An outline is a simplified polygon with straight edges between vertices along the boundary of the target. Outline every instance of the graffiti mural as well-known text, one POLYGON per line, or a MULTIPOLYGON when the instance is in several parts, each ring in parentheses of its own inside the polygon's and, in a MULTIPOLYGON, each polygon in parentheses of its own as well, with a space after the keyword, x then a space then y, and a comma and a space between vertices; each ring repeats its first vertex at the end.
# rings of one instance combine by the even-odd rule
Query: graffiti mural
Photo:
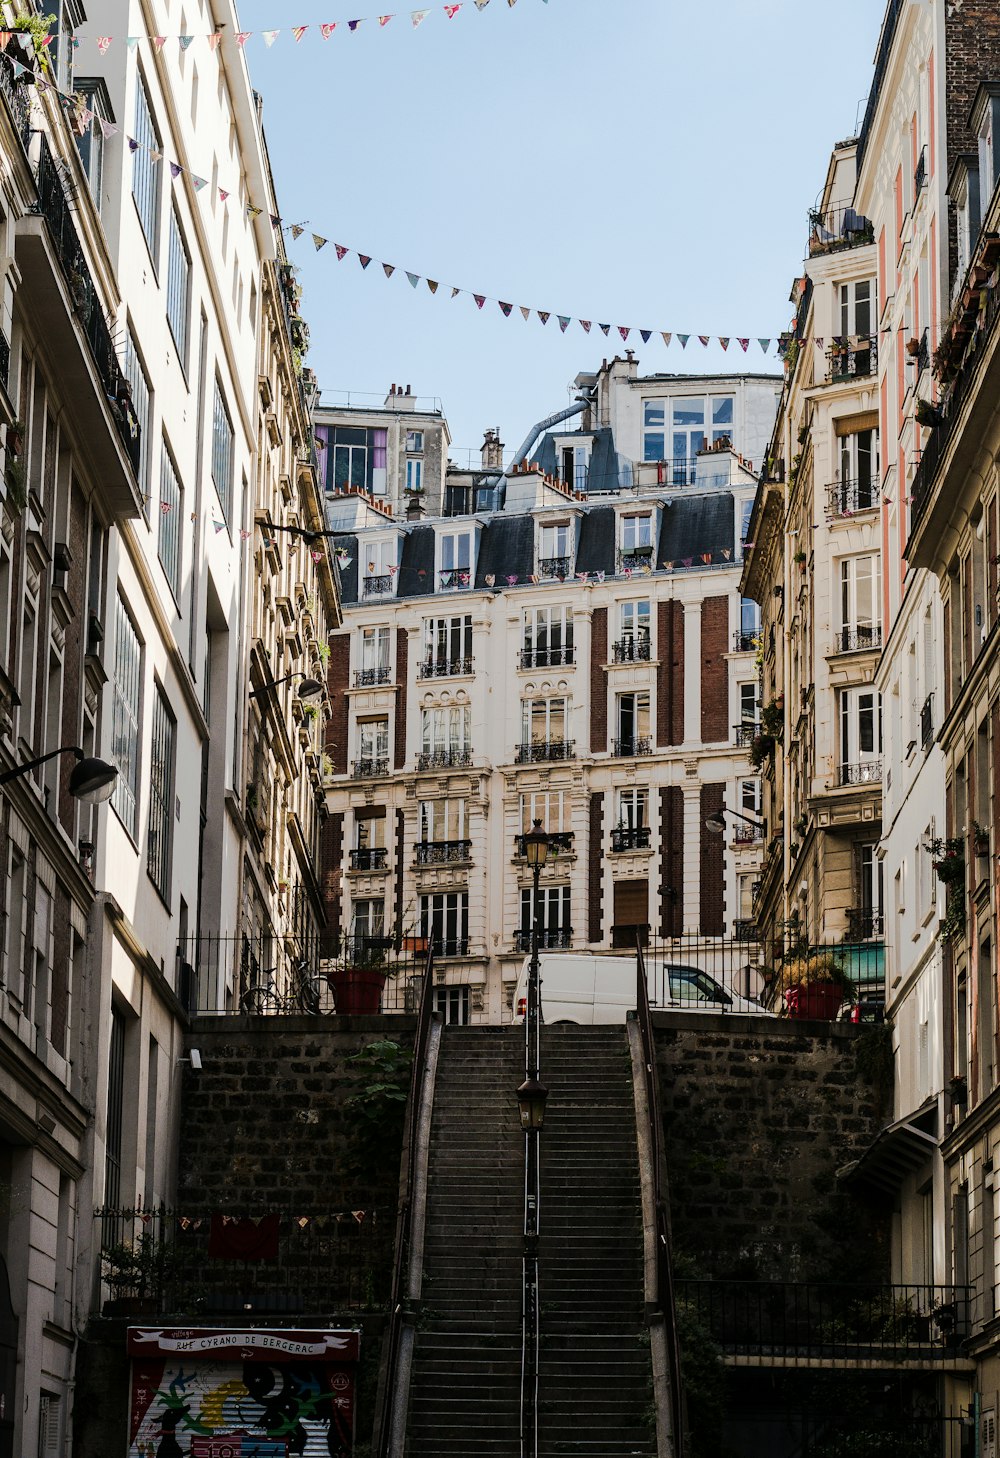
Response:
POLYGON ((350 1458, 354 1451, 355 1377, 359 1351, 358 1331, 251 1330, 131 1328, 127 1337, 132 1366, 129 1458, 350 1458))

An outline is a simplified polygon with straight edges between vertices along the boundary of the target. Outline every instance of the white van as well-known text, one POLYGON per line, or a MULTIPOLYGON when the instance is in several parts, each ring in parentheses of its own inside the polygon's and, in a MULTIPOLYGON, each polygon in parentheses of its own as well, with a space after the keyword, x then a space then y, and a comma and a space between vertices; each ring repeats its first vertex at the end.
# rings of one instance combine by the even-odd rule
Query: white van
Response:
MULTIPOLYGON (((624 1023, 628 1012, 636 1007, 636 963, 634 957, 544 952, 539 955, 541 1010, 544 1023, 607 1024, 624 1023)), ((757 1001, 729 992, 705 972, 694 966, 655 962, 646 965, 648 986, 668 989, 668 997, 654 1002, 655 1007, 708 1013, 733 1012, 772 1016, 757 1001)), ((520 1022, 526 1014, 529 957, 524 960, 514 995, 514 1019, 520 1022)))

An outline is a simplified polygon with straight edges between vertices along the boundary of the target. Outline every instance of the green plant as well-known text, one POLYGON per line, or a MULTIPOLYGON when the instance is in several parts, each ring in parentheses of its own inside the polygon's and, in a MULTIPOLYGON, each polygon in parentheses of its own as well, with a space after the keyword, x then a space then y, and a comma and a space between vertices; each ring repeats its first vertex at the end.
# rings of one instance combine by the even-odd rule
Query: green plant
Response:
POLYGON ((10 506, 17 512, 23 511, 27 503, 26 478, 25 469, 21 461, 15 457, 8 458, 4 473, 4 478, 7 488, 7 499, 10 506))
POLYGON ((940 407, 922 398, 918 398, 916 406, 916 420, 922 426, 930 428, 935 427, 941 423, 942 417, 940 407))
POLYGON ((784 695, 780 694, 761 709, 761 727, 764 734, 769 735, 776 740, 782 738, 784 726, 784 695))
POLYGON ((129 1296, 141 1299, 159 1296, 166 1281, 178 1273, 181 1266, 178 1252, 158 1235, 144 1230, 132 1244, 123 1242, 102 1249, 101 1256, 103 1278, 115 1298, 129 1296))
POLYGON ((955 883, 965 881, 965 849, 964 840, 960 837, 936 837, 925 843, 924 849, 932 856, 932 867, 939 880, 945 884, 955 883))
POLYGON ((51 66, 47 49, 47 42, 52 32, 51 28, 58 22, 55 14, 42 15, 38 13, 19 17, 14 21, 13 30, 29 34, 35 55, 44 71, 49 73, 51 66))
POLYGON ((784 993, 789 990, 824 983, 836 983, 844 989, 845 996, 851 996, 854 991, 854 983, 835 954, 825 951, 806 951, 791 956, 776 968, 771 990, 784 993))
POLYGON ((749 748, 749 757, 751 765, 755 770, 760 770, 767 759, 773 756, 775 749, 775 739, 773 735, 763 733, 759 733, 752 738, 749 748))
POLYGON ((351 1091, 342 1105, 351 1118, 351 1132, 344 1164, 347 1173, 368 1179, 387 1172, 395 1173, 399 1159, 388 1157, 391 1151, 397 1155, 401 1142, 409 1087, 412 1052, 392 1039, 377 1039, 363 1046, 345 1061, 352 1072, 347 1082, 351 1091))
POLYGON ((807 561, 807 556, 806 552, 800 549, 794 553, 793 560, 796 564, 804 565, 807 561))
POLYGON ((944 943, 964 934, 966 926, 966 915, 962 893, 953 889, 948 896, 946 904, 946 912, 939 925, 939 936, 944 943))
POLYGON ((324 667, 328 664, 331 654, 330 644, 324 640, 317 640, 315 644, 315 655, 324 667))

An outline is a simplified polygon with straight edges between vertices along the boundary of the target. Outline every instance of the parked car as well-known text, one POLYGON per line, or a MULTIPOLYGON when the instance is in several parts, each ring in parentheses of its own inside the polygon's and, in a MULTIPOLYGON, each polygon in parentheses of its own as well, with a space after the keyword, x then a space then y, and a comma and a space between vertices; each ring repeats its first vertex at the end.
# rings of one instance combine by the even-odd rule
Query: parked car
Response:
MULTIPOLYGON (((542 1020, 547 1023, 605 1024, 623 1023, 636 1002, 636 966, 634 958, 583 954, 542 952, 539 958, 539 970, 542 1020)), ((650 961, 647 965, 647 983, 653 1007, 709 1013, 732 1012, 774 1016, 755 1001, 726 990, 711 976, 695 966, 650 961)), ((522 1020, 526 1014, 529 958, 525 958, 514 994, 514 1020, 522 1020)))

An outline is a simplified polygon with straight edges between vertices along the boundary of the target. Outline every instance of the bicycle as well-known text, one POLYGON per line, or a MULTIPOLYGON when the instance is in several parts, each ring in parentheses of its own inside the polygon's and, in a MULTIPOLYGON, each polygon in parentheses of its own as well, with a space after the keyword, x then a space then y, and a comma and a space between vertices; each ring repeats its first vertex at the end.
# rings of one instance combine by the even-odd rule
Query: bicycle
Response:
POLYGON ((332 1010, 324 1006, 323 993, 328 989, 325 979, 309 972, 307 960, 302 959, 292 965, 288 990, 284 993, 280 991, 272 976, 278 969, 274 967, 266 969, 258 975, 260 979, 244 990, 239 999, 239 1012, 254 1015, 268 1015, 299 1012, 312 1015, 332 1010))

